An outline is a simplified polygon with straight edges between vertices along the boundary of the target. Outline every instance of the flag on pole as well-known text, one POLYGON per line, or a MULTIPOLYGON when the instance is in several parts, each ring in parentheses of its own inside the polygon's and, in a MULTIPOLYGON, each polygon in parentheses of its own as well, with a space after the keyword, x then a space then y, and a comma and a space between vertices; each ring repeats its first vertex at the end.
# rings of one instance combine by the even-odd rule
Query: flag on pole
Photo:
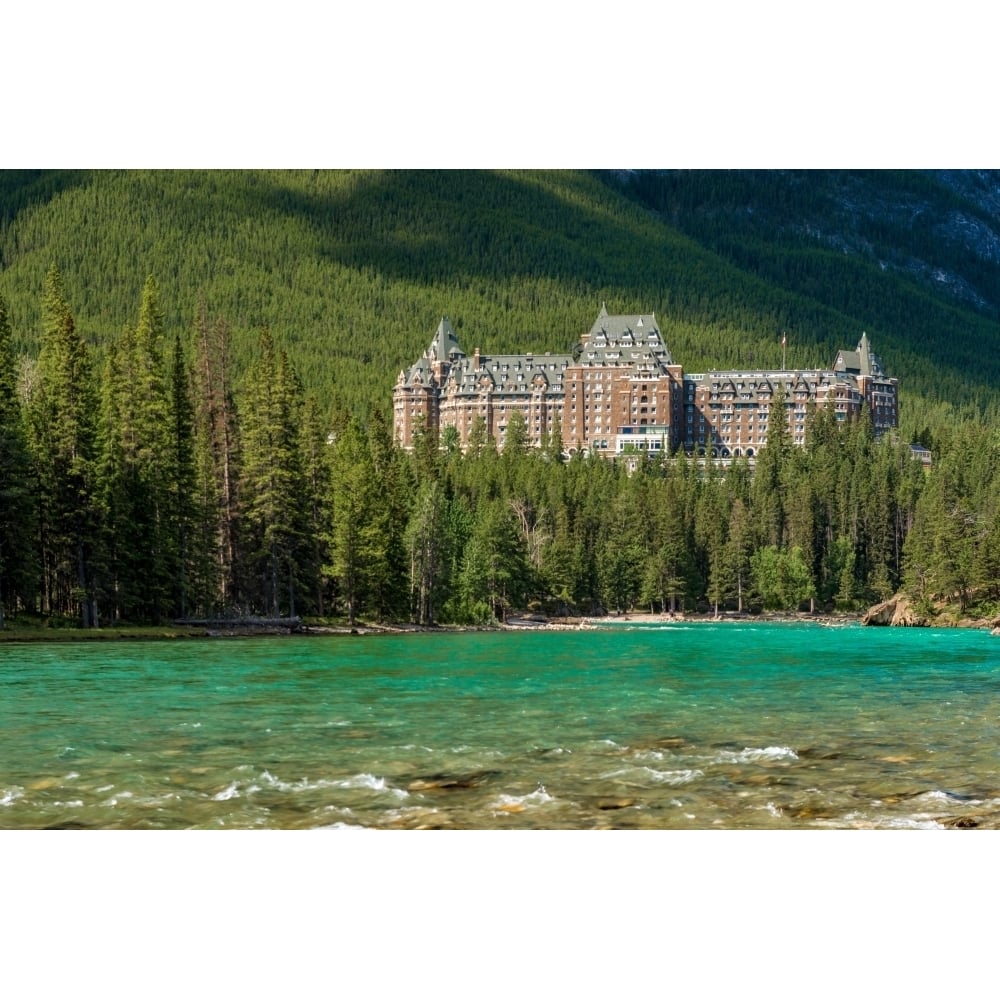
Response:
POLYGON ((782 339, 781 343, 783 348, 786 346, 787 338, 785 333, 783 331, 782 339))

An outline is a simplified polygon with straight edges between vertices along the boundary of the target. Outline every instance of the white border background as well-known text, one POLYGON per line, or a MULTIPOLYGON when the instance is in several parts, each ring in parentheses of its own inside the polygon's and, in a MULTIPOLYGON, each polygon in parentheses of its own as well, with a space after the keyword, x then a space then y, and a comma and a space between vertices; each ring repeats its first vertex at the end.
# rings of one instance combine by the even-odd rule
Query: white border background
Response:
POLYGON ((452 0, 336 5, 177 0, 149 11, 111 0, 79 5, 55 0, 30 12, 14 9, 4 14, 4 166, 167 167, 511 167, 867 167, 992 166, 997 159, 995 31, 983 7, 965 0, 927 9, 874 0, 808 5, 788 0, 703 0, 698 4, 567 4, 536 0, 477 7, 452 0))
MULTIPOLYGON (((932 9, 857 0, 813 7, 787 2, 741 3, 572 5, 514 0, 496 8, 449 2, 379 4, 347 12, 333 5, 178 2, 145 10, 126 3, 58 3, 5 12, 1 167, 990 167, 999 164, 995 103, 996 38, 984 7, 963 1, 932 9)), ((997 896, 996 834, 953 833, 349 833, 2 833, 4 978, 18 997, 84 992, 105 997, 349 995, 603 997, 646 993, 712 996, 934 995, 986 981, 993 953, 987 908, 997 896)))

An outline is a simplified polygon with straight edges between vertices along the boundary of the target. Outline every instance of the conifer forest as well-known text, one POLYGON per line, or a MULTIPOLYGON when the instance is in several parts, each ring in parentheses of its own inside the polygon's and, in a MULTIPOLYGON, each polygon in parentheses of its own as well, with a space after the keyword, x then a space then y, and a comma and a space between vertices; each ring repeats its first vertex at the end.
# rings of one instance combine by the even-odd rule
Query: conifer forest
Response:
MULTIPOLYGON (((92 627, 240 614, 360 622, 491 624, 510 614, 576 615, 641 609, 661 611, 857 611, 902 590, 924 609, 947 601, 962 613, 1000 614, 1000 287, 998 268, 932 231, 881 218, 867 221, 858 243, 873 247, 870 257, 819 243, 787 220, 834 217, 832 193, 866 178, 794 176, 790 185, 746 172, 626 177, 579 173, 414 172, 403 174, 120 173, 7 172, 0 180, 0 622, 21 616, 92 627), (867 328, 901 387, 900 433, 876 439, 867 417, 843 424, 822 408, 812 414, 804 448, 776 430, 751 466, 742 458, 723 468, 679 455, 641 460, 634 471, 599 456, 565 455, 554 440, 535 450, 513 421, 502 453, 484 435, 462 453, 448 434, 423 433, 410 453, 394 446, 389 413, 394 377, 425 349, 440 315, 449 314, 467 342, 488 350, 569 350, 605 298, 613 311, 656 311, 672 351, 691 369, 780 361, 779 331, 789 328, 789 364, 823 365, 867 328), (961 296, 926 284, 913 260, 929 259, 941 243, 941 268, 962 276, 961 296), (737 210, 750 193, 771 213, 767 224, 737 210), (915 441, 932 449, 929 468, 912 456, 915 441)), ((999 224, 960 192, 907 173, 892 180, 905 197, 999 224)))

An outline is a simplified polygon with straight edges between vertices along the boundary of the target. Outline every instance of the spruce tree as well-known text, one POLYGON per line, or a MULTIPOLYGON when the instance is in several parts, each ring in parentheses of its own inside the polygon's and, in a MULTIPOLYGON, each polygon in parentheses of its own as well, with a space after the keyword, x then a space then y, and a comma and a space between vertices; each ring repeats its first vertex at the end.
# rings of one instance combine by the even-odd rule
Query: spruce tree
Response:
POLYGON ((420 486, 406 532, 406 541, 410 564, 411 617, 418 624, 426 626, 434 624, 436 587, 442 567, 442 492, 439 482, 427 481, 420 486))
POLYGON ((751 577, 751 561, 752 548, 750 516, 746 506, 741 498, 737 497, 733 502, 730 511, 729 523, 724 557, 735 591, 737 602, 737 612, 741 614, 745 611, 751 577))
POLYGON ((29 405, 29 428, 39 487, 39 523, 43 578, 42 605, 43 611, 78 615, 83 627, 98 627, 96 566, 101 532, 95 484, 96 432, 96 401, 87 346, 78 333, 64 295, 60 272, 54 264, 47 273, 42 301, 42 342, 35 383, 29 405))
POLYGON ((170 538, 168 567, 171 584, 171 605, 179 617, 184 618, 189 614, 192 595, 192 579, 197 579, 195 542, 197 510, 197 474, 195 452, 194 406, 191 398, 189 372, 180 337, 175 335, 169 378, 169 438, 166 481, 169 510, 167 521, 170 538))
POLYGON ((331 464, 331 514, 327 539, 330 553, 329 573, 334 578, 350 624, 354 625, 366 609, 371 591, 371 575, 381 573, 384 560, 383 542, 372 522, 381 500, 379 485, 375 479, 370 449, 358 421, 352 418, 334 442, 331 464))
POLYGON ((757 456, 753 485, 753 509, 756 540, 758 546, 769 545, 779 546, 784 543, 785 525, 785 512, 782 492, 783 474, 785 466, 789 460, 793 446, 788 427, 788 411, 792 404, 788 402, 784 385, 777 383, 769 409, 767 437, 766 443, 757 456))
POLYGON ((596 564, 601 598, 605 607, 623 614, 631 609, 641 594, 644 551, 641 529, 642 521, 629 493, 623 491, 617 495, 606 509, 600 533, 596 564))
POLYGON ((30 462, 16 386, 16 369, 12 346, 12 333, 6 300, 0 295, 0 629, 3 628, 5 613, 33 602, 36 567, 32 543, 35 533, 35 511, 30 462))
POLYGON ((155 280, 149 276, 143 288, 137 325, 126 330, 122 337, 110 346, 101 389, 100 464, 100 490, 103 504, 110 585, 116 610, 129 620, 158 622, 169 609, 172 584, 172 553, 175 533, 171 525, 171 432, 170 403, 161 345, 163 320, 155 280))
POLYGON ((458 585, 466 620, 485 623, 503 620, 510 610, 524 606, 528 588, 529 571, 515 517, 509 506, 501 498, 483 502, 475 513, 476 520, 470 537, 464 549, 458 585))
MULTIPOLYGON (((372 610, 382 621, 406 615, 409 607, 407 576, 409 563, 404 535, 415 497, 415 478, 410 464, 399 451, 393 448, 391 432, 380 409, 372 413, 367 433, 373 476, 381 486, 381 492, 372 511, 370 529, 374 539, 370 572, 370 601, 372 610)), ((441 458, 436 448, 431 475, 436 478, 439 474, 441 458)))
POLYGON ((330 561, 326 540, 328 533, 330 486, 330 448, 329 433, 321 419, 316 397, 309 394, 304 403, 299 445, 302 457, 305 494, 303 498, 306 532, 306 549, 303 553, 302 578, 310 596, 310 607, 313 613, 322 616, 326 614, 327 598, 327 578, 323 569, 330 561))
POLYGON ((195 354, 192 380, 195 405, 195 445, 201 529, 200 550, 211 558, 203 564, 201 576, 204 600, 221 610, 236 610, 243 598, 239 546, 239 502, 238 491, 240 456, 238 425, 231 370, 229 325, 221 316, 210 323, 205 305, 200 303, 195 322, 195 354))
POLYGON ((242 519, 247 565, 247 595, 268 614, 278 617, 283 607, 291 617, 296 615, 301 563, 306 544, 307 495, 300 450, 301 399, 298 382, 283 353, 277 351, 267 330, 260 337, 258 354, 247 375, 241 428, 242 456, 240 495, 245 499, 242 519))

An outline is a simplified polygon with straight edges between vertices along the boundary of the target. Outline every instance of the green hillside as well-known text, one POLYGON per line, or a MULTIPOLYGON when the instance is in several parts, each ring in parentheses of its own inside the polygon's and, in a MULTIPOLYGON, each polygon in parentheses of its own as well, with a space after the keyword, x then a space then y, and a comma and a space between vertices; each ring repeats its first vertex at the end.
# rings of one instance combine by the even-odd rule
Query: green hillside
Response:
POLYGON ((567 350, 590 325, 603 300, 612 312, 655 311, 675 357, 689 371, 743 364, 778 365, 781 331, 789 332, 788 364, 824 367, 866 329, 888 370, 903 380, 904 420, 920 426, 936 401, 995 405, 1000 391, 1000 268, 980 248, 998 226, 995 216, 945 176, 916 174, 677 172, 614 175, 583 172, 111 171, 0 173, 0 291, 9 301, 15 346, 30 355, 37 350, 42 289, 47 268, 58 265, 77 327, 97 349, 133 321, 144 280, 151 273, 160 287, 165 333, 191 336, 200 300, 232 326, 236 369, 245 369, 265 326, 325 407, 343 406, 365 417, 374 408, 386 410, 395 376, 424 350, 441 314, 450 315, 467 351, 567 350), (958 217, 969 240, 943 238, 932 220, 958 217), (948 283, 927 279, 927 271, 958 277, 948 283), (894 210, 901 204, 922 209, 910 214, 894 210))

